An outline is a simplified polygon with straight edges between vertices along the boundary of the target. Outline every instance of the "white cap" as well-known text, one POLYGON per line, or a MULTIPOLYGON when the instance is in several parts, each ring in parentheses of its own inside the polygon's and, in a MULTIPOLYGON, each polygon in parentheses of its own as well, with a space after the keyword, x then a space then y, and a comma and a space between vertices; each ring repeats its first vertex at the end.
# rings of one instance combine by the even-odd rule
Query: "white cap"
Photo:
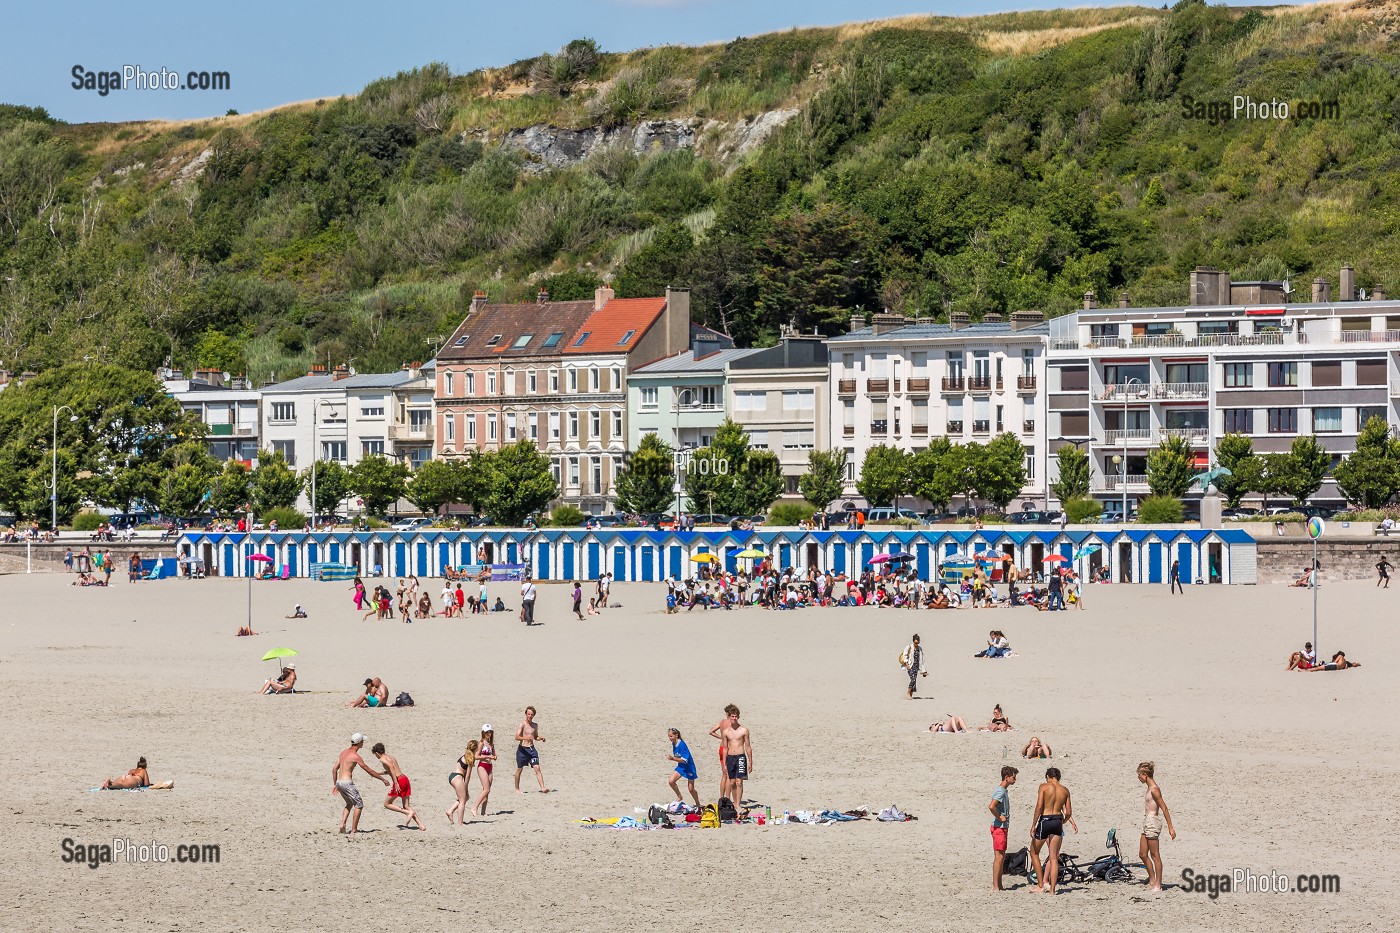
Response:
POLYGON ((350 741, 352 745, 361 745, 366 741, 366 737, 362 734, 357 732, 357 733, 352 734, 350 741))
POLYGON ((487 732, 492 732, 493 728, 491 724, 487 723, 482 725, 481 731, 484 733, 487 732))

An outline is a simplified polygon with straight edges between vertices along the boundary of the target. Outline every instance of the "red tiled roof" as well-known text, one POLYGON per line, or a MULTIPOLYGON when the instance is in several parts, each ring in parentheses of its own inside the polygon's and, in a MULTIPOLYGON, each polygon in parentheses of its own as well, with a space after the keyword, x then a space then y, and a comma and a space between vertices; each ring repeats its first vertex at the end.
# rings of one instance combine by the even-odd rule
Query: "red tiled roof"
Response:
POLYGON ((621 353, 629 352, 663 313, 667 299, 663 297, 632 299, 611 299, 599 310, 591 314, 576 330, 564 351, 566 355, 621 353), (588 334, 580 346, 579 340, 588 334))
POLYGON ((576 336, 581 324, 593 313, 593 300, 580 301, 483 305, 465 319, 441 349, 438 359, 442 361, 497 359, 503 357, 559 356, 576 336), (516 347, 518 339, 528 334, 533 336, 523 347, 516 347), (554 346, 545 346, 552 334, 560 334, 554 346))

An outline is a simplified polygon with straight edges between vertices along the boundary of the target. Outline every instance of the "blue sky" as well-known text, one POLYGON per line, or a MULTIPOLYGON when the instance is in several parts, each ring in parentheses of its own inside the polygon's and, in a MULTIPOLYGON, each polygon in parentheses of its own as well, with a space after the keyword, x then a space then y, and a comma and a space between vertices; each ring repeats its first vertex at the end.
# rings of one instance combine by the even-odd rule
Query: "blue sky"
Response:
POLYGON ((700 44, 797 26, 822 25, 926 12, 963 15, 1018 9, 1094 5, 1085 3, 945 2, 930 7, 929 0, 646 0, 543 0, 508 2, 427 3, 416 0, 306 4, 288 0, 204 4, 194 0, 140 0, 133 4, 53 2, 14 4, 6 14, 4 54, 0 56, 0 102, 43 106, 58 118, 73 122, 192 118, 222 114, 231 107, 245 113, 293 101, 355 93, 372 80, 433 61, 444 61, 457 73, 553 51, 572 38, 591 36, 608 52, 669 43, 700 44), (72 88, 75 65, 88 72, 121 71, 124 65, 155 73, 164 67, 183 75, 190 70, 230 73, 230 91, 140 90, 133 88, 106 94, 72 88))

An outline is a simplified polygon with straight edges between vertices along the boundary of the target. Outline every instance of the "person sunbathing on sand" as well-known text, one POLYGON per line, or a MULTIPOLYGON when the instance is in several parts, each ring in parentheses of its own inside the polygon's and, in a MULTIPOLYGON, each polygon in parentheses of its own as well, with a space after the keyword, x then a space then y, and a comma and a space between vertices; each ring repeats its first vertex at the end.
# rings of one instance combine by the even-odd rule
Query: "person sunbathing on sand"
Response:
POLYGON ((1359 662, 1352 662, 1347 659, 1344 652, 1338 651, 1333 657, 1331 662, 1320 666, 1315 666, 1311 668, 1311 672, 1326 671, 1343 670, 1360 667, 1359 662))
POLYGON ((276 679, 268 679, 258 692, 265 695, 270 694, 281 694, 294 692, 294 687, 297 677, 294 664, 288 664, 281 672, 280 676, 276 679))
POLYGON ((1311 642, 1306 642, 1303 650, 1293 652, 1290 656, 1287 670, 1310 670, 1316 667, 1316 655, 1311 642))
POLYGON ((979 727, 979 731, 1004 732, 1013 730, 1009 721, 1004 715, 1002 709, 999 704, 994 707, 993 715, 989 724, 985 726, 979 727))
POLYGON ((128 789, 151 786, 151 781, 147 769, 147 763, 145 757, 140 757, 136 766, 121 777, 104 779, 101 789, 128 789))
POLYGON ((1293 587, 1309 587, 1311 583, 1312 572, 1311 568, 1303 568, 1302 572, 1300 577, 1289 585, 1293 587))
POLYGON ((932 723, 928 730, 934 733, 964 733, 968 731, 967 725, 964 719, 947 713, 948 718, 944 721, 932 723))
POLYGON ((1032 736, 1030 740, 1023 749, 1022 753, 1022 757, 1028 759, 1040 759, 1052 757, 1052 751, 1049 745, 1041 742, 1038 737, 1032 736))
POLYGON ((257 634, 252 628, 251 625, 244 625, 239 628, 235 637, 253 636, 257 634))

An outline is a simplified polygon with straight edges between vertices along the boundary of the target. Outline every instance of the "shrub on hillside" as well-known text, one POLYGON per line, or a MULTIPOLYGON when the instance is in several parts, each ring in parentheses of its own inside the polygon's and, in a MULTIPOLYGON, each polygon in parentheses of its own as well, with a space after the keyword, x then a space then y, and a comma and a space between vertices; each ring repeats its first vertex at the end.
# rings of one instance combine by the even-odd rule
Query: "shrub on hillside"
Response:
POLYGON ((1182 522, 1184 513, 1184 508, 1181 501, 1173 497, 1161 496, 1150 496, 1140 501, 1138 509, 1138 522, 1144 524, 1174 524, 1182 522))

